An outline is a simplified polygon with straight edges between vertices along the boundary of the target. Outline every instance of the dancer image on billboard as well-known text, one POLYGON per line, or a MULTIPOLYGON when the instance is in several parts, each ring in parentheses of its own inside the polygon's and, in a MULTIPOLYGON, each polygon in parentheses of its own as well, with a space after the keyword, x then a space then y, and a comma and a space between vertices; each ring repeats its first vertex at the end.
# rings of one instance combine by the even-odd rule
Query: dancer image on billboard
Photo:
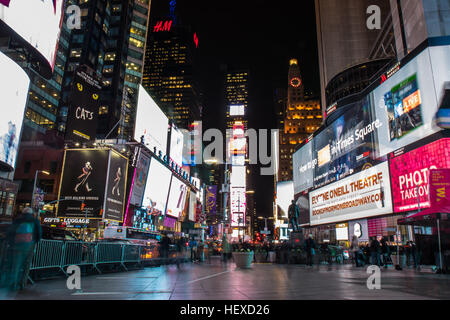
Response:
POLYGON ((114 180, 114 185, 112 189, 112 195, 114 195, 116 190, 117 196, 120 196, 119 186, 122 174, 121 171, 121 169, 122 168, 118 167, 116 172, 116 176, 114 180))
POLYGON ((77 192, 78 192, 78 188, 84 184, 86 188, 87 192, 89 192, 93 190, 90 188, 89 187, 87 180, 91 174, 93 169, 89 161, 88 161, 82 169, 82 173, 83 172, 79 177, 78 175, 78 180, 80 180, 80 182, 75 186, 74 191, 77 192))
POLYGON ((16 125, 9 121, 8 124, 8 132, 4 135, 3 142, 4 152, 5 158, 5 162, 9 164, 12 163, 12 162, 15 157, 15 152, 17 148, 16 137, 16 125))

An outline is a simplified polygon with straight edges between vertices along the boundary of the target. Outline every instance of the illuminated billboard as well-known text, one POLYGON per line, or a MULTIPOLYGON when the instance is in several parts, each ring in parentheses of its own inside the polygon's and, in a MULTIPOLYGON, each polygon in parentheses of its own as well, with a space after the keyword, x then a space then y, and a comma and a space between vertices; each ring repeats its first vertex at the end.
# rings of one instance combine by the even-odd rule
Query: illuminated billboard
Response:
POLYGON ((389 178, 388 162, 384 162, 376 166, 371 167, 356 174, 313 191, 309 193, 310 211, 310 221, 311 225, 339 222, 345 220, 351 220, 385 214, 392 213, 391 188, 389 178))
POLYGON ((147 180, 151 159, 151 157, 143 152, 142 149, 139 152, 137 163, 131 188, 132 188, 130 199, 130 203, 135 206, 140 207, 142 204, 143 196, 144 198, 145 187, 147 180))
POLYGON ((167 209, 166 214, 172 217, 177 218, 181 217, 182 214, 185 207, 188 190, 188 186, 175 176, 172 176, 172 180, 170 188, 169 196, 167 204, 167 209))
POLYGON ((377 157, 382 156, 441 130, 436 124, 435 116, 438 109, 444 83, 450 80, 450 59, 450 46, 440 46, 427 48, 374 90, 370 95, 373 102, 375 118, 382 124, 383 130, 377 130, 377 157))
POLYGON ((244 166, 232 166, 230 182, 232 186, 239 187, 245 187, 246 185, 246 167, 244 166))
POLYGON ((173 125, 171 129, 170 148, 170 157, 180 168, 183 164, 183 148, 184 136, 182 132, 173 125))
POLYGON ((118 221, 122 221, 124 209, 126 185, 128 170, 128 159, 119 153, 111 149, 109 157, 108 171, 105 194, 105 200, 103 208, 103 219, 118 221))
POLYGON ((430 207, 430 200, 429 177, 431 169, 437 169, 450 168, 450 157, 449 153, 450 147, 450 138, 444 138, 400 155, 391 154, 389 161, 390 165, 392 183, 394 210, 396 212, 403 212, 417 210, 420 202, 420 208, 422 209, 430 207))
POLYGON ((284 218, 288 219, 288 209, 291 203, 294 198, 294 186, 293 181, 284 181, 282 182, 278 182, 276 188, 276 197, 277 211, 278 213, 277 218, 280 219, 284 218))
POLYGON ((231 210, 231 227, 241 227, 245 226, 246 199, 246 187, 236 187, 232 186, 230 194, 231 210))
POLYGON ((229 108, 229 115, 232 116, 241 116, 245 115, 245 106, 243 105, 230 105, 229 108))
POLYGON ((0 137, 1 141, 0 150, 0 162, 6 165, 7 170, 13 170, 15 167, 25 109, 30 81, 29 77, 22 68, 4 54, 0 52, 0 65, 2 71, 0 75, 0 91, 2 111, 3 116, 0 121, 0 137))
POLYGON ((152 151, 156 147, 157 150, 161 150, 163 154, 167 154, 167 149, 168 131, 169 121, 167 117, 142 86, 139 86, 139 92, 134 137, 136 141, 141 141, 142 136, 144 144, 152 151))
POLYGON ((191 190, 189 194, 189 210, 188 217, 189 221, 195 222, 196 207, 197 199, 197 194, 193 191, 191 190))
POLYGON ((142 206, 151 210, 156 214, 157 213, 163 215, 165 212, 166 205, 172 173, 169 169, 159 162, 156 158, 152 158, 150 165, 147 179, 145 189, 142 206))
POLYGON ((63 0, 12 0, 0 2, 0 21, 2 21, 13 31, 17 34, 26 45, 33 49, 37 59, 45 63, 40 70, 41 74, 47 78, 51 78, 56 56, 56 52, 61 28, 63 21, 63 11, 64 9, 63 0))

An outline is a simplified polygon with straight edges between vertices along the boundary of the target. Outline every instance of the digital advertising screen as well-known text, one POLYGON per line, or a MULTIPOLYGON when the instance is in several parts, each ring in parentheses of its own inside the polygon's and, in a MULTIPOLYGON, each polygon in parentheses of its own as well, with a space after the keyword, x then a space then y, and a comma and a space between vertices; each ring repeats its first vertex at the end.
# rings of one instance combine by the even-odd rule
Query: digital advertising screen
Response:
POLYGON ((101 210, 104 204, 105 187, 108 171, 109 149, 70 149, 65 151, 63 170, 61 180, 57 215, 64 217, 85 217, 86 213, 88 218, 93 218, 102 219, 101 210), (84 201, 85 207, 82 212, 81 205, 84 201))
POLYGON ((162 151, 163 155, 167 153, 167 147, 169 119, 154 101, 143 87, 139 85, 139 92, 137 109, 136 114, 135 130, 134 137, 136 141, 140 142, 143 135, 144 139, 144 143, 152 152, 154 147, 162 151))
POLYGON ((376 138, 377 148, 377 157, 382 156, 441 130, 436 124, 435 116, 438 109, 444 83, 450 80, 450 46, 442 46, 440 47, 431 47, 426 49, 378 87, 371 94, 374 107, 375 118, 382 123, 383 130, 378 130, 376 138))
POLYGON ((379 215, 392 213, 391 188, 389 178, 389 172, 388 163, 385 162, 378 165, 374 166, 348 177, 313 191, 309 192, 310 212, 310 221, 311 225, 315 225, 369 217, 379 215))
POLYGON ((128 171, 128 159, 117 152, 111 149, 109 163, 109 169, 107 177, 105 200, 103 214, 103 218, 107 220, 122 221, 125 203, 126 183, 128 171))
POLYGON ((176 126, 172 126, 171 130, 170 147, 170 157, 180 168, 183 164, 183 156, 184 140, 184 136, 181 130, 177 129, 176 126))
POLYGON ((150 165, 151 157, 145 153, 141 150, 139 154, 132 184, 132 190, 131 194, 130 203, 135 206, 140 207, 142 204, 143 199, 150 165))
MULTIPOLYGON (((378 131, 383 130, 383 124, 378 120, 372 119, 371 108, 368 98, 364 98, 351 109, 338 118, 328 127, 313 138, 313 147, 318 156, 311 160, 305 155, 305 160, 311 161, 311 167, 314 166, 314 187, 319 187, 324 185, 344 178, 358 171, 367 164, 372 164, 372 160, 374 152, 373 147, 374 136, 378 131)), ((303 164, 304 173, 309 173, 309 178, 311 177, 309 171, 307 170, 309 163, 303 164)))
POLYGON ((31 48, 39 60, 47 62, 45 70, 41 70, 44 77, 51 78, 56 56, 56 52, 61 28, 63 21, 64 0, 11 0, 0 2, 0 20, 19 36, 24 43, 31 48))
POLYGON ((216 215, 217 211, 217 188, 216 184, 211 186, 206 186, 206 201, 205 210, 207 215, 210 216, 216 215))
POLYGON ((170 170, 158 161, 158 160, 154 158, 150 161, 150 165, 146 183, 145 188, 144 196, 142 204, 143 207, 150 209, 154 212, 159 212, 159 214, 164 215, 168 196, 171 179, 172 174, 170 170))
POLYGON ((282 181, 284 182, 279 182, 277 183, 276 192, 276 201, 278 213, 278 219, 287 218, 288 218, 288 209, 290 205, 294 199, 294 185, 293 181, 282 181))
POLYGON ((352 239, 354 235, 358 238, 358 241, 369 241, 368 223, 368 219, 362 219, 358 220, 355 220, 349 221, 349 225, 348 230, 350 238, 350 240, 352 239))
POLYGON ((196 207, 197 199, 197 194, 191 190, 189 194, 189 210, 188 217, 189 221, 194 222, 195 222, 196 207))
POLYGON ((0 95, 2 98, 2 112, 3 116, 0 122, 0 136, 1 140, 0 151, 0 162, 4 163, 7 170, 13 170, 15 167, 19 144, 26 103, 27 102, 30 80, 26 72, 7 56, 0 52, 0 64, 2 72, 0 74, 0 95))
POLYGON ((245 106, 243 105, 230 105, 229 108, 229 112, 230 116, 241 116, 245 115, 245 106))
POLYGON ((175 176, 172 176, 172 181, 171 183, 169 196, 167 206, 166 214, 175 218, 179 218, 182 214, 185 207, 188 189, 187 185, 175 176))
POLYGON ((399 213, 408 211, 417 210, 420 202, 420 208, 422 209, 430 207, 430 189, 429 180, 430 170, 435 169, 450 168, 450 157, 449 153, 450 147, 450 138, 444 138, 397 156, 392 154, 389 160, 392 184, 394 211, 399 213))
POLYGON ((232 166, 231 174, 230 183, 232 186, 241 187, 245 187, 246 185, 246 167, 244 166, 232 166))
POLYGON ((70 97, 71 105, 68 112, 65 139, 68 140, 81 142, 95 140, 96 136, 97 124, 100 102, 100 93, 102 88, 98 79, 90 75, 81 67, 77 69, 74 75, 72 86, 72 91, 70 97))
POLYGON ((231 189, 230 196, 231 218, 231 227, 244 226, 245 224, 246 200, 246 191, 245 187, 236 187, 232 186, 231 189))
POLYGON ((293 154, 293 179, 294 193, 296 194, 303 191, 313 187, 314 171, 315 167, 317 164, 317 158, 313 158, 313 142, 311 141, 304 145, 298 150, 293 154))

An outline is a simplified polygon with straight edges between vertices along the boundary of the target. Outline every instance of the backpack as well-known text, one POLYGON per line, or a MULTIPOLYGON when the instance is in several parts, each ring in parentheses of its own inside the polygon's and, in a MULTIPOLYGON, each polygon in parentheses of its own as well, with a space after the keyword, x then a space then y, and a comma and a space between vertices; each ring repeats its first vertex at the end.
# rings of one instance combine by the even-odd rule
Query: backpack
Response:
POLYGON ((34 225, 32 222, 22 222, 16 229, 14 242, 17 244, 18 243, 30 243, 33 241, 34 225))

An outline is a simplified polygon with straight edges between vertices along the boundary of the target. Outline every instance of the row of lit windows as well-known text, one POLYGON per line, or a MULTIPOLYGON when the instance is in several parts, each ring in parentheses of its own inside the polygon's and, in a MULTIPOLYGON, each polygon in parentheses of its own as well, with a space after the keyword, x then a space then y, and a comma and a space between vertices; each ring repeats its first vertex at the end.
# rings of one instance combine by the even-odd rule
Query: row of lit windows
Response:
POLYGON ((25 115, 26 118, 39 125, 46 128, 50 129, 54 127, 54 122, 49 119, 30 109, 27 109, 25 115))

